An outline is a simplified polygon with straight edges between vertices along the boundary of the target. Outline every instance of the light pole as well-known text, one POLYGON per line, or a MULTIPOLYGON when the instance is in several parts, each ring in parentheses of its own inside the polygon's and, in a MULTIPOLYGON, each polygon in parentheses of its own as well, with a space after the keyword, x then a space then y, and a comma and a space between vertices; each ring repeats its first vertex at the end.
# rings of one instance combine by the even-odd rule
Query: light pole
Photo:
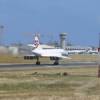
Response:
POLYGON ((2 39, 4 27, 3 25, 0 25, 0 46, 2 43, 2 39))
POLYGON ((99 52, 98 57, 98 78, 100 78, 100 32, 99 34, 99 43, 98 54, 99 52))

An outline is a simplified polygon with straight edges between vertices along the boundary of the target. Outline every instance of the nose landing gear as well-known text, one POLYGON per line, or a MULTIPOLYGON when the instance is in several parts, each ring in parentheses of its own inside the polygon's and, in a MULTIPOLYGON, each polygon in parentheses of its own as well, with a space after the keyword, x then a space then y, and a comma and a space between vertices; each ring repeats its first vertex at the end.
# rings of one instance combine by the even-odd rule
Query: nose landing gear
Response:
POLYGON ((40 65, 39 57, 37 57, 36 65, 40 65))

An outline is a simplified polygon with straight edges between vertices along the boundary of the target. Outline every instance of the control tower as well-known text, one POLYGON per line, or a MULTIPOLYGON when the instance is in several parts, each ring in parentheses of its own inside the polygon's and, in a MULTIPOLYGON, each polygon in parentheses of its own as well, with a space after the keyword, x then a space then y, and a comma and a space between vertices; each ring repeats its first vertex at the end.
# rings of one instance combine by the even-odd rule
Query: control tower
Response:
POLYGON ((67 48, 66 47, 66 37, 67 33, 61 33, 60 36, 60 47, 63 49, 67 48))

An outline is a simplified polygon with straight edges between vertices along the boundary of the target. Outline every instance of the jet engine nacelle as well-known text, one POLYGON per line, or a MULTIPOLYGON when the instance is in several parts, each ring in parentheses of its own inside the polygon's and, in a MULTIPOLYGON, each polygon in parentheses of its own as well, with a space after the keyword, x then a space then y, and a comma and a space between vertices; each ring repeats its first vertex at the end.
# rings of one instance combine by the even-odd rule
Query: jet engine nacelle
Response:
POLYGON ((37 58, 34 56, 24 56, 24 59, 27 60, 32 60, 37 58))
POLYGON ((59 60, 61 58, 55 57, 50 57, 50 60, 59 60))

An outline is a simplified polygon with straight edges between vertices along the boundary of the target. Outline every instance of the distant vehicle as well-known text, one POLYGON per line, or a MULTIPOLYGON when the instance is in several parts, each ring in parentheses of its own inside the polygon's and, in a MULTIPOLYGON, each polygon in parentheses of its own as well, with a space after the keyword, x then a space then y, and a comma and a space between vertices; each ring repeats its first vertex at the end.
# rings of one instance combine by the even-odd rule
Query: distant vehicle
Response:
POLYGON ((36 58, 37 59, 36 64, 36 65, 40 65, 40 61, 39 58, 42 57, 49 57, 51 61, 52 59, 54 61, 54 65, 58 65, 59 64, 59 60, 62 59, 70 59, 70 57, 68 57, 68 52, 67 51, 63 49, 51 48, 43 48, 41 44, 40 46, 39 38, 38 35, 35 35, 34 40, 34 44, 30 44, 27 46, 31 46, 33 48, 32 53, 33 54, 24 56, 24 59, 32 59, 36 58))

